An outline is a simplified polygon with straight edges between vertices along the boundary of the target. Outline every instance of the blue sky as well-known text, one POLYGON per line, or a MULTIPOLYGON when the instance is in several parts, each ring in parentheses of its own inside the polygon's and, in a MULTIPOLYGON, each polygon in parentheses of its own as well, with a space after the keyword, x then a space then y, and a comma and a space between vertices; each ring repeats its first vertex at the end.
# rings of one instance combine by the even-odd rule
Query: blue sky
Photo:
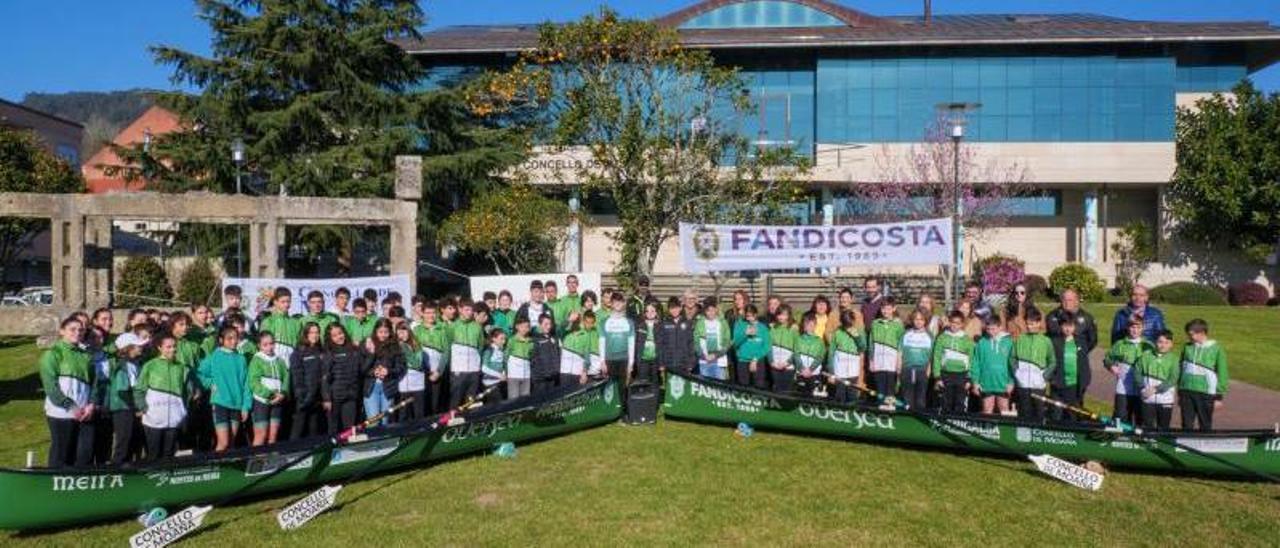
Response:
MULTIPOLYGON (((6 22, 0 38, 0 98, 19 101, 25 92, 102 91, 135 88, 171 88, 169 68, 155 65, 146 47, 160 43, 200 52, 208 51, 209 34, 201 21, 195 18, 195 6, 187 0, 3 0, 0 4, 0 21, 6 22)), ((1214 2, 1199 0, 933 0, 935 13, 1032 13, 1091 12, 1136 19, 1185 21, 1190 20, 1265 20, 1280 27, 1280 2, 1273 0, 1233 0, 1214 2)), ((428 28, 460 24, 512 23, 569 20, 597 8, 604 0, 422 0, 429 19, 428 28)), ((607 3, 628 17, 652 17, 686 6, 694 0, 615 0, 607 3)), ((891 15, 906 14, 919 9, 921 0, 841 0, 845 5, 875 14, 891 15)), ((1264 89, 1280 92, 1280 65, 1255 74, 1254 79, 1264 89)))

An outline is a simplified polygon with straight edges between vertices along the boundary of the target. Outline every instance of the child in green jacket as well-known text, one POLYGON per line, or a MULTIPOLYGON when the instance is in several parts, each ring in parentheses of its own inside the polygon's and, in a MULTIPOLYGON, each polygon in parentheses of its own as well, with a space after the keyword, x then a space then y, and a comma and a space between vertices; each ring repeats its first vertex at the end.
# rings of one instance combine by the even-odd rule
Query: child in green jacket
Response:
POLYGON ((1187 324, 1186 331, 1190 340, 1183 348, 1181 355, 1181 371, 1178 383, 1179 402, 1183 428, 1189 430, 1198 427, 1202 431, 1211 431, 1214 412, 1222 407, 1229 385, 1229 375, 1225 350, 1215 341, 1209 338, 1209 326, 1205 320, 1195 319, 1187 324))
POLYGON ((857 389, 849 385, 858 385, 863 383, 861 373, 863 357, 866 353, 866 345, 863 338, 863 330, 858 324, 854 310, 841 310, 840 315, 840 329, 833 334, 828 361, 829 381, 834 387, 833 397, 836 402, 847 404, 857 400, 857 389))
POLYGON ((1012 393, 1013 385, 1010 375, 1010 367, 1013 344, 998 315, 992 315, 986 319, 984 336, 976 343, 972 354, 970 378, 973 396, 981 398, 981 413, 986 414, 997 412, 1003 415, 1009 413, 1009 399, 1012 393))
POLYGON ((1143 355, 1135 367, 1135 380, 1140 388, 1140 393, 1143 400, 1141 411, 1142 424, 1144 428, 1166 430, 1170 428, 1173 408, 1180 372, 1179 355, 1173 351, 1174 344, 1172 332, 1166 329, 1157 333, 1155 349, 1143 355))
POLYGON ((253 401, 252 394, 249 389, 247 363, 244 355, 239 352, 239 331, 234 325, 228 325, 221 330, 218 337, 219 346, 202 360, 198 369, 198 377, 206 392, 210 393, 215 440, 214 452, 225 452, 236 437, 241 423, 247 420, 253 401))
POLYGON ((698 357, 699 369, 699 374, 708 378, 723 380, 728 380, 728 361, 727 356, 731 343, 731 334, 728 324, 718 313, 718 304, 714 297, 709 297, 704 303, 703 316, 699 317, 695 325, 694 338, 698 357))
POLYGON ((796 389, 802 397, 819 396, 817 389, 821 384, 821 376, 823 372, 823 362, 827 355, 825 342, 817 330, 817 314, 811 311, 803 315, 802 326, 802 333, 797 342, 796 350, 792 358, 796 369, 796 389))
POLYGON ((176 339, 170 334, 162 334, 154 340, 159 355, 146 363, 139 374, 134 390, 134 400, 143 423, 148 459, 152 461, 173 456, 180 427, 188 415, 188 402, 194 387, 194 376, 191 369, 176 361, 176 339))
POLYGON ((892 399, 896 391, 897 382, 901 365, 901 339, 906 329, 896 314, 896 302, 894 297, 887 296, 882 299, 879 318, 875 318, 870 329, 868 375, 875 391, 889 400, 881 403, 890 408, 894 405, 892 399))
POLYGON ((919 411, 925 410, 927 406, 929 383, 929 372, 935 339, 929 329, 930 320, 924 309, 915 309, 910 315, 910 328, 903 333, 901 347, 903 368, 900 384, 900 399, 905 402, 908 408, 919 411))
POLYGON ((251 415, 253 419, 253 439, 251 444, 255 447, 276 442, 286 400, 290 386, 288 362, 275 353, 276 345, 274 336, 269 332, 264 331, 258 335, 258 351, 250 361, 248 368, 248 384, 252 397, 251 415))
POLYGON ((1129 424, 1135 424, 1141 406, 1140 389, 1134 376, 1134 371, 1140 359, 1146 354, 1154 350, 1149 341, 1144 338, 1144 319, 1140 316, 1135 315, 1130 317, 1127 326, 1128 337, 1114 343, 1104 359, 1104 366, 1116 376, 1113 417, 1129 424))
MULTIPOLYGON (((482 354, 481 363, 482 380, 485 391, 507 379, 506 363, 506 349, 507 337, 505 331, 497 329, 490 332, 487 338, 488 343, 482 354)), ((485 400, 486 404, 502 401, 501 387, 486 394, 485 400)))
POLYGON ((787 394, 791 392, 794 379, 794 372, 793 357, 799 337, 799 333, 791 321, 791 308, 784 304, 775 311, 770 329, 770 338, 771 346, 769 360, 774 391, 783 394, 787 394))
POLYGON ((965 414, 967 410, 967 393, 969 389, 969 376, 971 356, 975 345, 973 340, 965 330, 966 318, 964 313, 954 309, 948 316, 948 329, 939 335, 935 342, 933 357, 933 370, 937 388, 942 391, 943 413, 965 414))
POLYGON ((1025 312, 1026 331, 1014 342, 1011 364, 1015 386, 1015 402, 1019 419, 1041 422, 1045 417, 1045 404, 1040 400, 1033 398, 1032 394, 1044 394, 1049 380, 1055 368, 1056 356, 1052 342, 1044 332, 1045 326, 1042 313, 1038 309, 1030 308, 1025 312))
POLYGON ((763 387, 765 370, 771 347, 770 332, 768 327, 758 320, 758 308, 753 304, 748 304, 744 310, 744 317, 734 322, 733 329, 732 345, 737 361, 735 372, 740 385, 763 387))

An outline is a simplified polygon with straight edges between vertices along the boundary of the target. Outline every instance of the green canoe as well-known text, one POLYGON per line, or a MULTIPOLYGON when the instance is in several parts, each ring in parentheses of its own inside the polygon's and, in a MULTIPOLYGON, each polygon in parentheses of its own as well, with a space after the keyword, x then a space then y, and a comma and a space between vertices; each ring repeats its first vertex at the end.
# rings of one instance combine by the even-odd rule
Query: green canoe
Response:
POLYGON ((324 482, 339 482, 370 467, 374 462, 403 446, 407 446, 376 464, 375 473, 408 467, 490 449, 503 442, 521 442, 575 431, 617 420, 621 413, 620 392, 614 381, 602 381, 574 389, 559 389, 542 396, 534 396, 476 409, 461 416, 465 421, 435 429, 428 420, 369 431, 367 440, 332 447, 321 440, 301 440, 258 449, 178 458, 144 467, 51 470, 47 469, 0 469, 0 490, 6 501, 0 505, 0 529, 25 530, 66 526, 138 514, 159 506, 174 511, 187 505, 212 503, 225 499, 290 462, 298 463, 238 494, 247 497, 288 490, 324 482))
POLYGON ((969 451, 1012 455, 1049 454, 1059 458, 1078 461, 1095 460, 1112 466, 1156 471, 1245 477, 1242 471, 1214 458, 1273 475, 1280 475, 1280 434, 1269 430, 1200 432, 1172 431, 1163 433, 1127 434, 1103 427, 1035 424, 988 416, 943 417, 906 411, 887 411, 865 406, 843 406, 818 399, 790 397, 698 377, 668 374, 663 411, 665 417, 703 422, 733 424, 744 423, 762 430, 793 432, 969 451), (1160 440, 1171 440, 1212 456, 1201 456, 1160 440))

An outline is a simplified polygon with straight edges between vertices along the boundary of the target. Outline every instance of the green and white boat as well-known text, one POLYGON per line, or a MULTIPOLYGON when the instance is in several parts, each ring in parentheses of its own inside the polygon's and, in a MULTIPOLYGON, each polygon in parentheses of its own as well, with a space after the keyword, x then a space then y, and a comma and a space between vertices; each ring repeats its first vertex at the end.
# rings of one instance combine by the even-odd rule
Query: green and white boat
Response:
POLYGON ((617 420, 621 413, 620 391, 614 381, 602 381, 572 389, 558 389, 546 394, 474 409, 444 427, 432 426, 439 417, 367 431, 367 439, 335 446, 323 439, 301 440, 262 448, 238 450, 219 455, 194 455, 137 467, 79 469, 0 469, 0 492, 5 500, 0 506, 0 529, 25 530, 60 527, 135 515, 160 506, 174 511, 186 505, 214 503, 230 497, 249 497, 294 490, 312 484, 340 482, 373 466, 374 473, 406 468, 487 450, 505 442, 524 442, 580 430, 617 420), (259 481, 288 464, 288 469, 259 481))
POLYGON ((845 406, 814 398, 790 397, 698 377, 667 374, 663 413, 666 418, 735 425, 743 422, 757 429, 929 447, 1017 456, 1044 454, 1079 462, 1091 460, 1117 467, 1164 472, 1232 476, 1254 479, 1260 474, 1246 474, 1245 470, 1280 476, 1280 433, 1269 430, 1218 431, 1209 433, 1176 430, 1165 432, 1126 432, 1097 425, 1033 424, 1010 419, 982 416, 954 417, 904 411, 886 411, 874 406, 845 406))

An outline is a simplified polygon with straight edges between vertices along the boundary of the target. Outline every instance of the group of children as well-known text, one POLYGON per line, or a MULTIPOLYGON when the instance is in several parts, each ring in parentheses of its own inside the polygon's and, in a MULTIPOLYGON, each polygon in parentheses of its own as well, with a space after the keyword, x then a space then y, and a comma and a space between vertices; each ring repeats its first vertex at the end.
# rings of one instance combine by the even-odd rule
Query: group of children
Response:
MULTIPOLYGON (((385 421, 413 420, 451 409, 472 398, 511 399, 604 378, 658 383, 667 368, 782 393, 951 413, 974 412, 1010 414, 1032 421, 1070 417, 1031 396, 1038 393, 1075 405, 1088 382, 1088 350, 1076 341, 1076 318, 1069 312, 1057 311, 1056 333, 1046 334, 1046 318, 1032 306, 1022 312, 1016 336, 1007 332, 1001 315, 985 317, 981 337, 972 336, 973 312, 952 311, 940 322, 926 303, 901 315, 893 296, 875 296, 875 317, 867 321, 846 288, 835 311, 822 296, 797 320, 790 306, 771 296, 761 311, 740 291, 723 315, 717 299, 671 298, 664 305, 650 296, 630 308, 622 291, 582 292, 571 275, 568 294, 557 297, 554 282, 533 282, 529 302, 513 310, 510 292, 486 293, 481 301, 450 297, 435 301, 415 295, 406 311, 398 294, 367 291, 360 299, 340 288, 330 304, 319 291, 306 295, 306 314, 290 314, 293 295, 286 287, 275 290, 268 308, 251 319, 241 307, 241 290, 233 286, 224 291, 222 315, 200 305, 186 312, 131 311, 125 331, 112 338, 112 314, 106 309, 73 315, 61 323, 58 341, 42 354, 39 365, 51 438, 49 466, 83 466, 170 457, 179 449, 224 451, 236 445, 260 445, 338 432, 408 401, 385 421)), ((1176 352, 1172 333, 1160 331, 1152 342, 1144 339, 1142 317, 1130 318, 1129 338, 1114 345, 1104 363, 1116 376, 1116 417, 1167 430, 1175 399, 1182 407, 1183 427, 1208 429, 1228 383, 1225 353, 1209 337, 1202 319, 1187 324, 1189 342, 1176 352)))

